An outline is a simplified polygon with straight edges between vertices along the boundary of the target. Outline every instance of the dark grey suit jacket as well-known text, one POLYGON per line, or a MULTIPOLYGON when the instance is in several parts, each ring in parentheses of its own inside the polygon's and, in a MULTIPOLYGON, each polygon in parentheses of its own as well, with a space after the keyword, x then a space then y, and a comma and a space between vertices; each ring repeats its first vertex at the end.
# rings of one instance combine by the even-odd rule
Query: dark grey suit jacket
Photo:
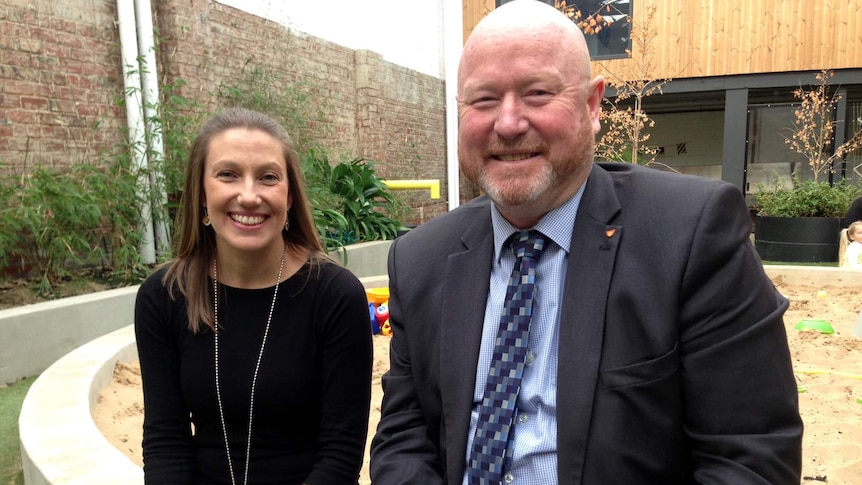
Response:
MULTIPOLYGON (((788 304, 765 275, 749 240, 751 224, 741 193, 732 185, 697 177, 681 176, 621 163, 594 165, 576 217, 561 312, 557 390, 558 474, 560 484, 798 484, 800 480, 802 423, 798 412, 797 393, 782 317, 788 304)), ((483 197, 422 225, 394 242, 390 254, 391 369, 383 379, 384 396, 381 420, 371 446, 371 475, 374 485, 460 484, 465 467, 467 437, 493 249, 489 199, 483 197)))

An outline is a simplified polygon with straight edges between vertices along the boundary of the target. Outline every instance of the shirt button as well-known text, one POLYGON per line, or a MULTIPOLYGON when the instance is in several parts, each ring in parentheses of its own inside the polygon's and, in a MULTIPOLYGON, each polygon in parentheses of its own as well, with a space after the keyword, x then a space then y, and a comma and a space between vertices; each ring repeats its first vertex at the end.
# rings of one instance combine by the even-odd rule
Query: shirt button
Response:
POLYGON ((526 365, 528 366, 532 365, 533 362, 535 357, 531 350, 529 351, 526 356, 525 361, 526 365))
POLYGON ((513 483, 515 478, 513 474, 510 472, 504 476, 504 479, 505 483, 509 484, 513 483))
POLYGON ((520 414, 518 417, 518 422, 521 424, 523 424, 529 421, 529 416, 526 414, 520 414))

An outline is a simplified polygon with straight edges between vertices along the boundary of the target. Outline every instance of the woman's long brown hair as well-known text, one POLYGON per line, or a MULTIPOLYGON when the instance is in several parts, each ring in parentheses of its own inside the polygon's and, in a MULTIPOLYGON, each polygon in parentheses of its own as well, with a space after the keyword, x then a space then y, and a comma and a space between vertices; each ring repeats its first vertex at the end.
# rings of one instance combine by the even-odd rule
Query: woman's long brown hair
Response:
POLYGON ((298 156, 287 131, 270 117, 258 112, 241 108, 230 108, 210 118, 203 126, 193 143, 185 173, 185 179, 178 216, 175 257, 168 265, 163 281, 173 299, 177 297, 176 291, 186 298, 189 329, 196 334, 202 330, 202 325, 214 330, 213 300, 208 279, 209 267, 216 254, 216 241, 213 229, 203 225, 203 181, 204 167, 210 143, 213 138, 227 130, 237 128, 262 131, 281 143, 286 164, 289 188, 288 193, 293 199, 288 213, 289 229, 281 232, 288 249, 310 253, 309 261, 315 265, 327 257, 316 230, 313 220, 298 156))

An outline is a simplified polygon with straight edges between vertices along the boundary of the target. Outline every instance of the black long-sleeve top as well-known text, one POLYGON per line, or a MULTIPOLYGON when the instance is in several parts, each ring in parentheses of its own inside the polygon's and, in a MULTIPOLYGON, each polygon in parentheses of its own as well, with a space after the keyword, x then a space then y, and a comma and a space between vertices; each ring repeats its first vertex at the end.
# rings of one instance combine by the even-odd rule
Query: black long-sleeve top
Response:
MULTIPOLYGON (((307 265, 281 284, 256 384, 248 484, 357 484, 367 435, 372 357, 371 331, 365 291, 357 278, 345 269, 328 262, 316 269, 307 265)), ((215 390, 213 333, 208 330, 195 335, 188 329, 185 298, 172 301, 162 283, 163 269, 152 274, 140 287, 135 308, 135 329, 142 373, 145 411, 143 451, 146 484, 230 484, 230 479, 215 390)), ((219 305, 219 367, 221 392, 237 483, 242 483, 248 428, 250 388, 275 287, 250 290, 220 286, 219 305)))

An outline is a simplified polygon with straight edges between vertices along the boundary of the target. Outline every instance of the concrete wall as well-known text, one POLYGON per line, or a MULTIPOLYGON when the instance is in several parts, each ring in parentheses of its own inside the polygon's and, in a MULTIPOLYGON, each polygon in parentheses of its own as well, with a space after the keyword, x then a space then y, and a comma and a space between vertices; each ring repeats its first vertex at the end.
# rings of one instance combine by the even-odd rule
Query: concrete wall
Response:
POLYGON ((133 309, 137 286, 133 286, 13 308, 0 311, 0 359, 0 384, 12 383, 22 378, 39 374, 64 355, 83 344, 114 330, 130 325, 133 321, 133 309))
POLYGON ((361 243, 347 246, 344 251, 337 251, 330 254, 335 260, 344 265, 359 278, 386 276, 387 272, 387 262, 388 254, 392 241, 372 241, 374 242, 361 243))
MULTIPOLYGON (((134 302, 138 286, 123 288, 8 309, 0 311, 0 373, 0 384, 11 383, 23 378, 39 374, 64 355, 96 338, 133 323, 134 302)), ((369 286, 385 286, 386 262, 391 241, 378 241, 347 246, 347 267, 369 286)), ((333 254, 335 260, 343 264, 344 254, 333 254)))

